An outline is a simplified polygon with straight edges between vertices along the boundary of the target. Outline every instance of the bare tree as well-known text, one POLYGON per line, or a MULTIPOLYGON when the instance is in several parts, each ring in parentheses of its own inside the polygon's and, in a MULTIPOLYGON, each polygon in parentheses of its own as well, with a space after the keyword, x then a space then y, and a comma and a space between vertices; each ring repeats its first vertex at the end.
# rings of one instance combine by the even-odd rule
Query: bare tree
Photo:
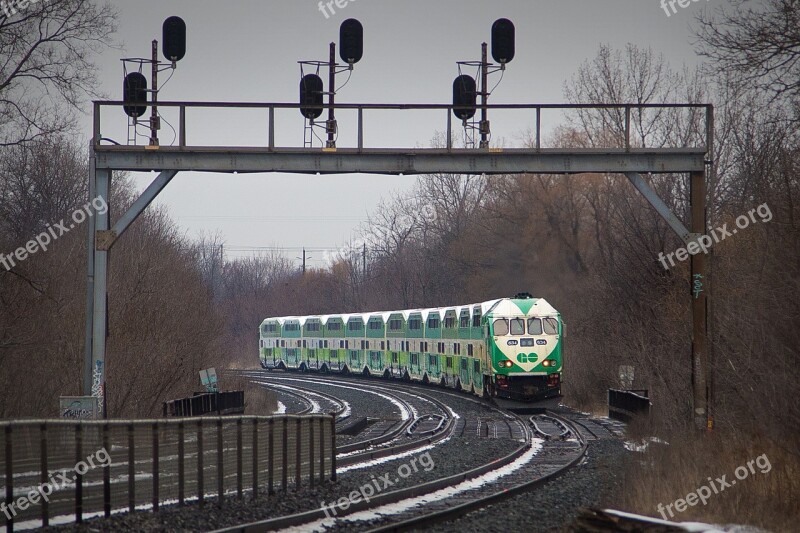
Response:
POLYGON ((49 0, 29 3, 24 7, 15 8, 10 2, 0 13, 0 125, 0 147, 28 142, 39 137, 67 131, 73 124, 72 110, 88 95, 95 94, 97 83, 92 55, 111 45, 111 36, 116 30, 116 12, 109 3, 86 0, 49 0))
POLYGON ((716 74, 734 73, 757 90, 771 94, 773 100, 782 99, 793 101, 795 106, 800 102, 800 0, 766 0, 755 7, 745 0, 730 0, 727 7, 723 5, 713 12, 706 12, 698 16, 699 53, 712 60, 710 67, 716 74))

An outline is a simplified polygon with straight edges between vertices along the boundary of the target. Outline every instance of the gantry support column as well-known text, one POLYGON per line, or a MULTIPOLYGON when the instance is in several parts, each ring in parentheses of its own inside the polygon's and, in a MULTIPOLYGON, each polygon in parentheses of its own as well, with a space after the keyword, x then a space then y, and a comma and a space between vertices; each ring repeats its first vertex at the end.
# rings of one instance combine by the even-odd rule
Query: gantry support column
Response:
POLYGON ((175 170, 162 171, 121 216, 110 229, 110 208, 109 194, 112 171, 107 168, 100 169, 96 167, 97 159, 93 149, 90 157, 89 202, 101 197, 108 208, 103 212, 96 212, 89 230, 88 243, 86 339, 84 369, 84 394, 98 397, 99 416, 107 417, 106 402, 106 367, 105 363, 108 319, 107 296, 108 270, 108 260, 110 249, 117 240, 152 202, 178 172, 175 170))
MULTIPOLYGON (((691 255, 691 275, 690 286, 693 323, 692 332, 692 367, 693 413, 694 424, 697 429, 713 429, 713 421, 710 411, 711 403, 708 313, 710 292, 710 281, 708 277, 711 255, 701 252, 691 255)), ((706 234, 706 177, 704 172, 692 172, 690 177, 691 219, 690 224, 692 234, 706 234)))
MULTIPOLYGON (((99 245, 98 240, 99 236, 109 228, 110 208, 102 213, 98 211, 93 216, 93 233, 90 244, 89 256, 90 260, 88 269, 89 275, 87 281, 92 290, 92 305, 90 315, 87 308, 87 324, 90 316, 92 323, 91 338, 87 339, 87 346, 91 347, 91 360, 89 364, 89 373, 85 377, 85 387, 88 380, 89 390, 88 394, 98 398, 98 416, 106 417, 105 402, 105 360, 107 329, 107 306, 108 248, 99 245)), ((94 168, 94 158, 92 158, 92 170, 94 174, 94 193, 90 201, 101 197, 108 207, 111 176, 111 170, 94 168)))

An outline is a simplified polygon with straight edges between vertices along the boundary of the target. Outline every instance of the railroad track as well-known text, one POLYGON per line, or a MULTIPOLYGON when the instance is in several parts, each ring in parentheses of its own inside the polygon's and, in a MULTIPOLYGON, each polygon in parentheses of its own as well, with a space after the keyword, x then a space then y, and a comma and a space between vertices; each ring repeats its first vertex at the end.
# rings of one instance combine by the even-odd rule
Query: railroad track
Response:
MULTIPOLYGON (((405 440, 424 432, 433 435, 441 434, 440 440, 459 435, 489 437, 499 433, 519 440, 519 446, 505 456, 464 472, 378 495, 367 501, 356 502, 339 515, 347 521, 339 522, 320 509, 270 519, 219 531, 268 531, 294 527, 296 531, 310 531, 341 527, 349 530, 390 531, 403 531, 453 519, 523 492, 560 475, 579 462, 586 452, 589 430, 553 412, 533 417, 527 422, 517 415, 502 411, 478 399, 469 398, 459 393, 425 387, 424 392, 406 383, 366 383, 359 379, 358 390, 379 389, 381 393, 394 395, 399 402, 403 395, 424 398, 440 406, 450 417, 439 418, 432 413, 418 414, 406 425, 405 440), (483 416, 467 421, 457 415, 445 402, 448 396, 480 404, 483 409, 491 409, 494 416, 483 416)), ((351 386, 355 380, 329 376, 321 380, 303 378, 307 383, 313 381, 321 386, 351 386)))
MULTIPOLYGON (((379 435, 370 434, 364 439, 337 447, 337 464, 340 471, 373 461, 402 454, 440 442, 454 433, 456 425, 456 418, 451 416, 449 408, 443 402, 426 394, 417 392, 413 393, 395 388, 372 384, 358 384, 357 391, 374 394, 389 400, 401 409, 401 421, 382 426, 382 431, 379 435), (430 416, 438 417, 441 422, 434 430, 422 432, 413 430, 421 420, 430 416), (439 413, 420 416, 419 412, 425 404, 431 404, 439 413), (414 398, 416 405, 412 404, 410 397, 414 398)), ((353 388, 352 381, 332 377, 323 379, 304 378, 302 382, 319 384, 320 386, 353 388)), ((290 382, 300 379, 289 375, 279 377, 274 376, 270 379, 258 377, 259 383, 290 382)))
POLYGON ((294 385, 290 386, 272 383, 264 381, 256 381, 257 384, 270 388, 281 394, 287 394, 300 399, 309 406, 307 412, 297 413, 293 414, 320 413, 333 413, 337 419, 337 423, 349 417, 350 407, 348 403, 332 395, 324 393, 305 387, 294 385))

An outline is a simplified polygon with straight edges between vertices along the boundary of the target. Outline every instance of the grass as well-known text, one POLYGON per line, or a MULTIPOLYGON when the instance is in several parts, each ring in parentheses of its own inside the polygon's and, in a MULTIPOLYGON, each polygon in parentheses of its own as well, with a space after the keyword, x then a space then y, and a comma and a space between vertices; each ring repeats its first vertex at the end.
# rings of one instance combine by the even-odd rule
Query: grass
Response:
MULTIPOLYGON (((667 519, 677 521, 698 521, 716 524, 747 524, 775 531, 796 531, 800 514, 800 462, 788 442, 759 435, 717 431, 711 433, 681 432, 673 430, 660 437, 669 444, 650 443, 645 453, 631 453, 623 469, 625 490, 617 502, 609 502, 612 506, 627 511, 663 519, 659 509, 659 503, 667 519), (675 506, 676 499, 686 499, 690 493, 707 495, 704 503, 699 499, 680 513, 675 506), (721 479, 723 475, 730 486, 724 487, 721 479), (672 503, 672 517, 665 507, 672 503)), ((631 438, 647 435, 648 428, 634 424, 630 429, 631 438)))

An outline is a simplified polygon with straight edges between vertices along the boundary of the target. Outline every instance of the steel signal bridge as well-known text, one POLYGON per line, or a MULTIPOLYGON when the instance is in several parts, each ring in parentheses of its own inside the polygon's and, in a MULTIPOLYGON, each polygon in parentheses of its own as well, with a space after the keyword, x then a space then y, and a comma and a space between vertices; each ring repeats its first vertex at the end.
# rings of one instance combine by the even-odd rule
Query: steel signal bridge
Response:
MULTIPOLYGON (((155 171, 160 173, 112 227, 108 213, 95 216, 89 230, 86 341, 84 372, 84 394, 105 397, 105 370, 107 326, 108 254, 123 233, 179 172, 348 174, 353 173, 392 175, 449 173, 473 175, 615 173, 625 174, 686 245, 706 233, 706 176, 713 171, 713 106, 704 104, 628 105, 580 105, 536 104, 486 105, 487 110, 527 115, 533 137, 530 148, 455 148, 452 135, 453 105, 421 104, 336 104, 337 111, 356 115, 356 141, 353 145, 321 148, 282 146, 275 145, 276 112, 291 109, 296 117, 299 103, 160 102, 159 110, 177 115, 178 123, 175 146, 104 144, 104 112, 111 112, 114 122, 123 116, 123 101, 95 101, 89 184, 90 199, 102 196, 109 205, 109 185, 113 171, 155 171), (373 113, 401 113, 412 111, 439 115, 447 137, 442 148, 365 147, 364 116, 373 113), (542 146, 542 116, 546 113, 591 113, 610 113, 619 118, 619 132, 609 132, 611 146, 588 148, 551 148, 542 146), (223 110, 252 113, 252 124, 262 120, 264 137, 260 146, 204 146, 190 143, 189 112, 193 119, 205 110, 223 110), (632 116, 667 111, 685 116, 700 127, 693 146, 644 147, 632 142, 632 116), (650 187, 642 174, 690 175, 691 215, 687 228, 650 187)), ((708 275, 709 257, 700 253, 691 256, 691 277, 689 284, 693 324, 692 367, 694 422, 698 428, 712 427, 709 328, 710 287, 708 275)))

